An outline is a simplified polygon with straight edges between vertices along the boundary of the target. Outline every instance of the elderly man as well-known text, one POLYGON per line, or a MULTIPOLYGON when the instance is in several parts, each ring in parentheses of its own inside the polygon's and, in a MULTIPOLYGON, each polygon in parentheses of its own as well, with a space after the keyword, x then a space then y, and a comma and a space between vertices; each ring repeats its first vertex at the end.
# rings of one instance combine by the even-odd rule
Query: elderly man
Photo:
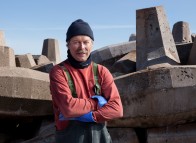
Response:
POLYGON ((80 19, 72 22, 67 31, 66 38, 67 45, 68 49, 68 58, 61 63, 53 67, 50 73, 50 88, 52 96, 53 106, 55 118, 56 130, 55 136, 56 140, 56 143, 111 143, 112 140, 107 130, 106 125, 106 121, 122 117, 123 115, 123 110, 121 101, 120 96, 111 74, 107 68, 101 65, 94 63, 91 58, 91 50, 92 52, 94 38, 92 30, 88 23, 80 19))

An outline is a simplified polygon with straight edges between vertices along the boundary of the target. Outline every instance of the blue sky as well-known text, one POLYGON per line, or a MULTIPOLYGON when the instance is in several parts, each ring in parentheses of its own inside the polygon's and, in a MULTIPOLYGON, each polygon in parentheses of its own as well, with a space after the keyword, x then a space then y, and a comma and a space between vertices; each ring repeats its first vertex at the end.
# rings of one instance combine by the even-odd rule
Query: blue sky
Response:
POLYGON ((163 6, 171 29, 174 24, 179 21, 184 21, 189 23, 191 33, 196 33, 196 18, 194 10, 196 5, 196 1, 194 0, 121 0, 85 0, 81 1, 77 0, 19 0, 0 0, 1 7, 0 18, 0 30, 3 30, 7 46, 11 47, 14 51, 16 55, 30 53, 34 55, 40 55, 42 50, 43 40, 49 38, 53 38, 58 40, 61 56, 61 60, 65 60, 67 48, 65 43, 66 31, 69 25, 75 20, 80 18, 88 22, 91 26, 94 32, 95 41, 94 44, 94 50, 105 46, 128 41, 129 37, 132 33, 136 33, 136 10, 146 8, 158 6, 163 6))

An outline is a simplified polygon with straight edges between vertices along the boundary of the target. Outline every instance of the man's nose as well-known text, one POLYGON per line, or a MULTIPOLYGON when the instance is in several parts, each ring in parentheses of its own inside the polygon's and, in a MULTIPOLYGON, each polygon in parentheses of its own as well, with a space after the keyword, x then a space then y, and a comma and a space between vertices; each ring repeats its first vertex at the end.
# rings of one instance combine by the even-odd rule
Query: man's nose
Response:
POLYGON ((80 42, 80 46, 81 48, 85 48, 86 46, 84 42, 80 42))

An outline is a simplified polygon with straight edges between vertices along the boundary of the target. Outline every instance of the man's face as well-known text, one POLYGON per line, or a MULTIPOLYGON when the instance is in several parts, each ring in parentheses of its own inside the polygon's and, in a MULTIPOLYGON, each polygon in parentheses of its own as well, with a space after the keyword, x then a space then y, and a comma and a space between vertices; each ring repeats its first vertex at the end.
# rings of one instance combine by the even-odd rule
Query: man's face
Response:
POLYGON ((68 49, 69 49, 71 54, 74 59, 80 62, 83 62, 87 60, 91 52, 93 46, 93 42, 91 38, 87 36, 81 35, 76 36, 72 37, 68 43, 68 49))

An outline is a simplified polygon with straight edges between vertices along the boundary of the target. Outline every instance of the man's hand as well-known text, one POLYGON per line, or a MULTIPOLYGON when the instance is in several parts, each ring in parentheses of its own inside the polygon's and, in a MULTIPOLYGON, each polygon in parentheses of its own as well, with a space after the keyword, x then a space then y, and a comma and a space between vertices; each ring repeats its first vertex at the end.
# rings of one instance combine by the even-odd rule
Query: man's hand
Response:
MULTIPOLYGON (((59 120, 63 121, 64 120, 77 120, 83 122, 95 122, 92 115, 92 111, 90 112, 85 114, 79 117, 69 118, 65 118, 61 112, 59 115, 59 120)), ((99 100, 98 101, 98 105, 100 108, 104 106, 107 102, 107 101, 103 96, 99 95, 95 95, 91 97, 91 98, 99 100)))
POLYGON ((91 97, 91 98, 99 100, 98 101, 98 103, 99 107, 103 107, 107 102, 107 101, 103 96, 99 95, 95 95, 91 97))
POLYGON ((85 114, 79 117, 71 118, 65 118, 62 113, 60 113, 59 118, 59 120, 63 121, 64 120, 75 120, 83 122, 95 122, 92 115, 92 111, 90 112, 85 114))
POLYGON ((83 122, 95 122, 92 115, 92 111, 79 117, 76 117, 76 120, 83 122))

